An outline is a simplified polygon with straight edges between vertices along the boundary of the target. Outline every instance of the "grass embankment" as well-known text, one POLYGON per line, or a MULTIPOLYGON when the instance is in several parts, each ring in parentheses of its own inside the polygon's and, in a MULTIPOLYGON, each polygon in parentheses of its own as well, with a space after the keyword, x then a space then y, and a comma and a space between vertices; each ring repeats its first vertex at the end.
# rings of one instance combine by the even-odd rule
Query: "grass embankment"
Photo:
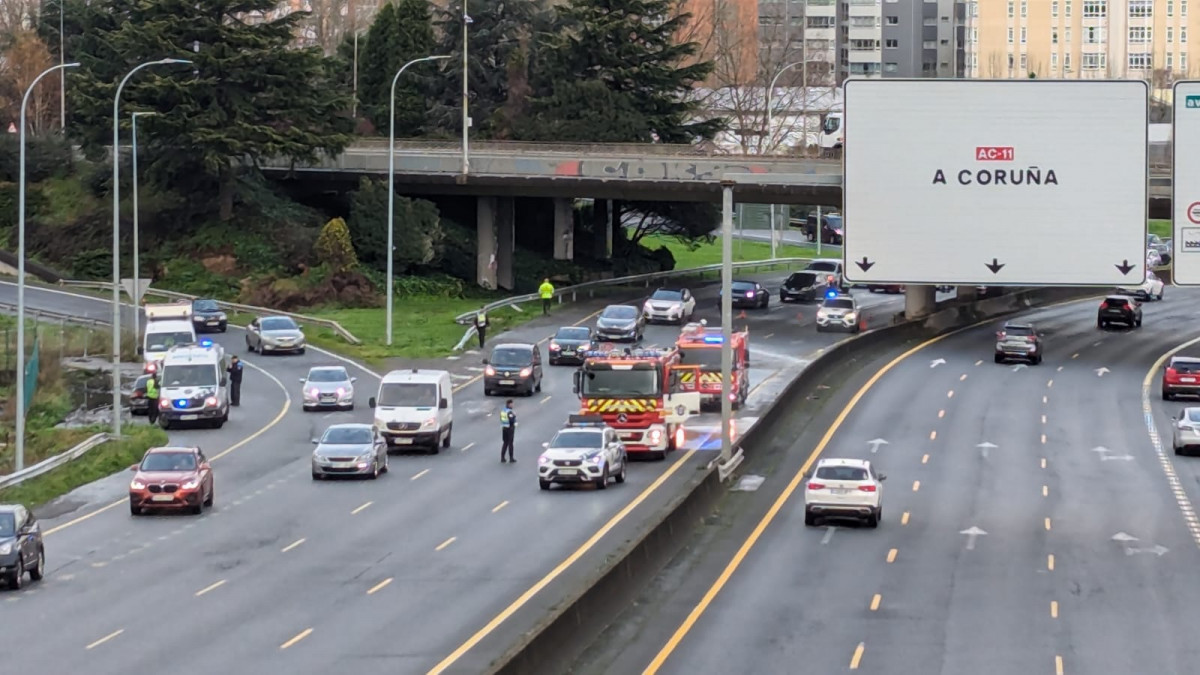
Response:
MULTIPOLYGON (((31 339, 36 328, 41 335, 38 382, 26 419, 25 463, 27 467, 68 450, 108 427, 96 426, 69 429, 56 427, 75 407, 68 378, 61 365, 61 358, 106 351, 111 335, 107 332, 75 326, 37 325, 30 322, 27 332, 31 339)), ((0 502, 21 502, 31 506, 43 503, 75 488, 124 468, 141 457, 147 447, 166 442, 166 434, 157 427, 131 427, 128 438, 103 444, 76 461, 18 485, 0 491, 0 502)), ((3 368, 3 383, 0 387, 3 409, 0 422, 0 475, 7 475, 15 469, 15 422, 16 404, 14 396, 16 339, 15 319, 0 316, 0 339, 4 340, 3 358, 0 363, 3 368)))
MULTIPOLYGON (((647 235, 640 241, 648 248, 666 247, 672 254, 676 262, 675 269, 685 269, 720 264, 722 260, 721 242, 705 243, 692 246, 673 237, 656 235, 647 235)), ((771 243, 737 239, 732 242, 733 262, 745 262, 771 259, 771 243)), ((815 246, 800 246, 782 243, 777 246, 777 257, 816 257, 815 246)), ((840 257, 840 249, 835 249, 839 252, 834 257, 840 257)))
POLYGON ((1169 219, 1149 219, 1148 233, 1156 235, 1163 239, 1173 237, 1172 221, 1169 219))

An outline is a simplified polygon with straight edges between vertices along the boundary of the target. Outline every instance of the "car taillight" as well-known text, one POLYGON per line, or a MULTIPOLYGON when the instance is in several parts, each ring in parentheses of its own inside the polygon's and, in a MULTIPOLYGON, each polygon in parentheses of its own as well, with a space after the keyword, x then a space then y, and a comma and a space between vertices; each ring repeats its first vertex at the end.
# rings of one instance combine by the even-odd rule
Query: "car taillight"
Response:
POLYGON ((1166 377, 1173 378, 1178 376, 1178 372, 1176 369, 1168 367, 1166 371, 1166 377))
POLYGON ((1036 341, 1036 337, 1034 336, 1027 336, 1027 341, 1030 342, 1034 342, 1036 341))
POLYGON ((1002 340, 1006 338, 1006 332, 1002 331, 998 331, 996 335, 997 335, 997 339, 1002 340))
POLYGON ((807 486, 808 489, 813 490, 818 490, 825 489, 826 485, 816 482, 810 482, 807 486))
POLYGON ((867 492, 871 493, 876 492, 876 485, 863 485, 858 487, 859 491, 867 492))
POLYGON ((1109 309, 1110 307, 1109 303, 1106 301, 1102 303, 1101 308, 1102 309, 1109 309))

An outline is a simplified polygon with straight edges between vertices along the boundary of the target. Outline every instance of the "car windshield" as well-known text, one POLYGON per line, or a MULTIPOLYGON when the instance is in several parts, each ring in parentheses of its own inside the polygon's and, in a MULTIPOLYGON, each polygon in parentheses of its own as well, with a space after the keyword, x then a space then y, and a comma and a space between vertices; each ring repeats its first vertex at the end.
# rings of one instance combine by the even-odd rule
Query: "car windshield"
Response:
POLYGON ((739 281, 732 281, 731 286, 732 290, 737 291, 746 291, 755 290, 755 285, 753 282, 739 281))
POLYGON ((145 351, 150 352, 157 352, 166 351, 175 346, 190 344, 195 342, 193 335, 189 332, 177 331, 179 332, 147 332, 145 338, 145 351))
POLYGON ((1028 326, 1019 326, 1009 325, 1004 328, 1004 330, 1007 334, 1017 336, 1028 336, 1033 335, 1033 329, 1028 326))
POLYGON ((554 337, 558 340, 572 340, 585 341, 589 339, 589 330, 585 327, 561 327, 554 337))
POLYGON ((384 383, 381 388, 378 397, 377 405, 383 407, 434 407, 438 404, 437 395, 437 386, 432 383, 384 383))
POLYGON ((326 430, 321 440, 322 444, 371 444, 373 437, 371 429, 367 428, 344 428, 333 427, 326 430))
POLYGON ((621 319, 630 320, 635 319, 638 315, 638 309, 631 306, 608 306, 601 315, 601 318, 612 319, 621 319))
POLYGON ((208 299, 202 299, 193 301, 192 308, 194 312, 213 312, 220 311, 216 301, 208 299))
POLYGON ((663 289, 659 289, 651 296, 651 300, 678 302, 682 301, 682 291, 678 290, 663 289))
POLYGON ((323 368, 310 370, 307 379, 311 382, 346 382, 349 378, 345 370, 341 368, 323 368))
POLYGON ((501 367, 524 367, 532 364, 532 350, 528 349, 514 348, 508 349, 498 349, 494 350, 489 360, 490 365, 501 367))
POLYGON ((555 448, 601 448, 602 444, 603 434, 592 431, 570 430, 563 430, 558 432, 550 443, 550 447, 555 448))
POLYGON ((297 325, 291 318, 285 317, 272 317, 261 320, 261 329, 265 331, 273 331, 294 330, 298 329, 297 325))
POLYGON ((697 366, 708 368, 715 368, 719 369, 721 366, 721 354, 722 350, 718 348, 692 348, 682 351, 681 362, 682 365, 697 366))
POLYGON ((211 387, 217 385, 216 367, 211 364, 190 364, 186 365, 168 365, 163 368, 161 379, 163 386, 170 387, 196 387, 200 386, 211 387))
POLYGON ((0 513, 0 538, 10 538, 15 536, 15 515, 11 513, 0 513))
POLYGON ((847 466, 828 466, 818 468, 815 478, 820 479, 846 481, 863 481, 868 480, 867 471, 863 468, 847 466))
POLYGON ((151 453, 146 455, 141 465, 141 471, 192 471, 196 469, 195 456, 189 452, 162 452, 160 453, 151 453))
POLYGON ((854 309, 854 303, 853 299, 837 297, 838 298, 829 298, 824 301, 824 307, 839 309, 854 309))
POLYGON ((809 270, 832 272, 836 272, 838 266, 836 262, 822 261, 816 261, 818 262, 813 262, 808 265, 809 270))
POLYGON ((1200 408, 1188 408, 1186 412, 1186 417, 1187 421, 1195 423, 1196 422, 1200 422, 1200 408))
POLYGON ((586 372, 583 378, 583 395, 595 397, 624 397, 657 396, 661 391, 658 370, 596 370, 586 372))
POLYGON ((796 288, 803 288, 812 285, 816 282, 817 278, 816 274, 812 272, 798 272, 789 276, 785 283, 786 286, 796 288))

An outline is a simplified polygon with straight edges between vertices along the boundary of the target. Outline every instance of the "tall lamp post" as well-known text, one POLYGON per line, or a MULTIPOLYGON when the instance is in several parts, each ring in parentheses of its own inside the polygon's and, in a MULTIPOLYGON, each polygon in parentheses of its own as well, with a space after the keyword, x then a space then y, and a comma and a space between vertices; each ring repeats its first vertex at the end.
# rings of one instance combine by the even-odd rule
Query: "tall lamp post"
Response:
POLYGON ((395 119, 395 97, 397 82, 406 69, 417 63, 448 59, 450 56, 428 56, 409 61, 402 66, 395 75, 391 86, 390 103, 388 185, 387 240, 386 291, 386 344, 391 346, 393 342, 393 301, 394 227, 394 195, 395 119))
POLYGON ((40 80, 49 74, 66 68, 77 67, 79 63, 63 63, 47 69, 38 75, 32 82, 24 94, 20 111, 18 225, 18 301, 17 324, 16 415, 16 444, 15 467, 17 472, 24 468, 24 443, 26 398, 25 383, 25 261, 26 169, 26 135, 27 125, 26 112, 29 99, 40 80))
MULTIPOLYGON (((770 144, 772 136, 773 118, 772 97, 776 82, 784 72, 796 66, 806 64, 806 60, 787 64, 778 71, 771 81, 766 93, 766 123, 765 136, 766 142, 770 144)), ((770 210, 771 244, 771 258, 777 258, 776 211, 776 205, 771 203, 770 210)), ((806 115, 803 121, 804 139, 805 147, 807 147, 807 120, 806 115)), ((805 87, 803 96, 808 95, 805 87)))
MULTIPOLYGON (((138 182, 139 178, 138 161, 138 130, 137 121, 139 117, 156 115, 156 112, 134 112, 131 116, 132 188, 132 215, 133 237, 133 293, 135 306, 138 302, 141 294, 140 279, 139 210, 138 202, 139 198, 138 182)), ((134 327, 133 336, 137 341, 140 331, 140 312, 134 310, 134 327)))
POLYGON ((470 123, 469 112, 468 45, 468 26, 473 22, 468 13, 467 4, 468 0, 463 0, 462 17, 462 109, 462 155, 461 174, 464 181, 469 173, 468 139, 470 123))
MULTIPOLYGON (((65 63, 65 0, 59 0, 60 17, 59 26, 60 34, 59 38, 60 42, 60 67, 63 68, 67 67, 65 63)), ((60 74, 60 129, 65 132, 65 72, 60 74)))
POLYGON ((113 103, 112 152, 112 185, 113 199, 112 210, 113 228, 112 251, 112 377, 113 435, 119 438, 121 431, 121 385, 120 360, 121 356, 120 303, 119 216, 120 185, 119 180, 119 142, 120 96, 124 86, 133 75, 142 69, 156 65, 191 64, 191 60, 169 58, 143 63, 130 70, 120 82, 116 90, 113 103))

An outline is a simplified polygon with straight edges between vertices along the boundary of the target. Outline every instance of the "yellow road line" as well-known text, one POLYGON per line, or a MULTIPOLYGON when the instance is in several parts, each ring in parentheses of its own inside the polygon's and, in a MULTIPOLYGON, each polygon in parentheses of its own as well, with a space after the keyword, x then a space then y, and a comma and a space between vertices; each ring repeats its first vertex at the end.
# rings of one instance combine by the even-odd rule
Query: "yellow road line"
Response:
POLYGON ((451 537, 440 544, 435 548, 435 551, 441 551, 456 541, 457 537, 451 537))
POLYGON ((929 459, 929 455, 928 454, 924 454, 921 460, 922 465, 923 464, 927 464, 929 459))
POLYGON ((194 593, 195 597, 199 597, 204 595, 222 586, 227 583, 226 580, 220 580, 201 590, 194 593))
POLYGON ((510 503, 508 500, 505 500, 492 509, 492 513, 495 513, 502 509, 510 503))
POLYGON ((393 582, 393 578, 387 578, 380 582, 366 592, 369 596, 384 588, 393 582))
POLYGON ((305 538, 301 538, 285 547, 281 549, 281 553, 285 553, 290 551, 304 543, 306 540, 305 538))
POLYGON ((849 667, 852 671, 858 669, 865 650, 865 644, 860 642, 856 647, 852 656, 849 667))
POLYGON ((870 611, 877 611, 880 605, 881 601, 881 595, 877 593, 874 595, 870 604, 870 611))
POLYGON ((889 564, 894 562, 897 559, 898 549, 893 548, 889 550, 886 560, 889 564))
POLYGON ((1047 563, 1047 569, 1052 572, 1055 568, 1055 558, 1053 554, 1048 554, 1047 563))
POLYGON ((930 432, 930 440, 936 440, 937 434, 936 430, 934 430, 930 432))
POLYGON ((1055 667, 1056 675, 1064 675, 1063 659, 1061 655, 1055 655, 1055 667))
POLYGON ((373 501, 369 501, 354 509, 351 513, 351 515, 356 515, 366 509, 373 504, 373 501))
POLYGON ((313 628, 307 628, 292 638, 280 645, 279 649, 282 650, 287 649, 307 637, 313 632, 313 628))
POLYGON ((901 523, 903 525, 907 525, 909 521, 910 517, 910 513, 906 511, 902 514, 901 523))
POLYGON ((1057 601, 1051 601, 1050 606, 1050 613, 1052 618, 1058 618, 1059 609, 1057 601))
POLYGON ((913 482, 912 491, 915 492, 919 491, 920 487, 920 481, 919 480, 913 482))
POLYGON ((125 629, 119 629, 89 644, 85 648, 86 650, 90 650, 107 642, 115 638, 123 633, 125 629))

